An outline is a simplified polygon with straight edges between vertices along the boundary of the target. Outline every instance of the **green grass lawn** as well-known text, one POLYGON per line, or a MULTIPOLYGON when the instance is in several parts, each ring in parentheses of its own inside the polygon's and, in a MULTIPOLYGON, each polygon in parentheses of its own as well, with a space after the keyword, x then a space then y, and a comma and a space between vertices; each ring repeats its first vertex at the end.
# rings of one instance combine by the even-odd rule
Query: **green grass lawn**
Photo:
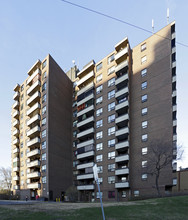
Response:
MULTIPOLYGON (((136 201, 134 205, 122 206, 117 206, 105 207, 104 209, 106 220, 131 220, 135 219, 144 220, 167 220, 165 219, 174 220, 188 220, 188 196, 183 196, 179 197, 174 197, 157 199, 153 199, 140 201, 136 201)), ((0 207, 0 220, 10 219, 17 220, 61 220, 59 219, 66 220, 98 220, 102 219, 102 214, 100 208, 86 208, 78 210, 62 211, 58 211, 54 210, 52 211, 48 211, 32 212, 32 210, 26 210, 22 211, 10 209, 7 209, 0 207)))

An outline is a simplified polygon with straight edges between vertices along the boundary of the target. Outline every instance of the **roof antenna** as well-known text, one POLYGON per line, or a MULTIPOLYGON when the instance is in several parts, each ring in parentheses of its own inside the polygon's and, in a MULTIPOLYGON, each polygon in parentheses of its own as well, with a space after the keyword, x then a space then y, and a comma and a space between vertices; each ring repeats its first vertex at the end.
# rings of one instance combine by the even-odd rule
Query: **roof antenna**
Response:
POLYGON ((152 32, 154 35, 154 20, 152 18, 152 32))
POLYGON ((167 8, 167 26, 169 23, 169 8, 167 8))

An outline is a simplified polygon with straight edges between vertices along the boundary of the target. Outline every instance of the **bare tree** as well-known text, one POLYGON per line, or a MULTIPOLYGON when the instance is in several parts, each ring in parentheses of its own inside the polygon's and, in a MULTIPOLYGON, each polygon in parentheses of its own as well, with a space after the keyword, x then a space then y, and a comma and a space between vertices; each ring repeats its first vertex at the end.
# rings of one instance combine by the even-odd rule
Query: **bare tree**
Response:
POLYGON ((0 170, 0 184, 1 188, 9 191, 11 190, 11 168, 7 168, 1 167, 0 170))

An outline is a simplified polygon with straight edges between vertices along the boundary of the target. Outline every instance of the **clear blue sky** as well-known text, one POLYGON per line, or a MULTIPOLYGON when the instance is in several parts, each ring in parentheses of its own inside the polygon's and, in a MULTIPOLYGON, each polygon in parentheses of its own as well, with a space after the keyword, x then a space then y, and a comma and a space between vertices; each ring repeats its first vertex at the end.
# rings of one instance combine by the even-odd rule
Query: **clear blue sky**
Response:
MULTIPOLYGON (((72 65, 73 58, 80 69, 93 58, 97 62, 113 50, 115 44, 125 37, 128 37, 132 48, 151 35, 126 25, 75 7, 64 3, 60 0, 7 0, 5 1, 0 1, 0 80, 1 84, 0 89, 1 104, 0 113, 0 166, 11 166, 11 107, 13 103, 13 89, 16 83, 22 83, 27 76, 27 72, 37 59, 43 59, 49 52, 63 70, 68 70, 72 65)), ((151 20, 154 19, 155 31, 157 31, 166 25, 166 11, 169 6, 170 9, 170 21, 176 20, 176 31, 177 41, 184 43, 188 45, 188 0, 133 0, 135 1, 115 0, 69 0, 71 1, 118 18, 146 29, 151 30, 151 20)), ((178 142, 184 145, 185 150, 183 162, 183 166, 188 166, 188 89, 188 79, 187 60, 188 48, 177 45, 177 82, 178 104, 178 142)))

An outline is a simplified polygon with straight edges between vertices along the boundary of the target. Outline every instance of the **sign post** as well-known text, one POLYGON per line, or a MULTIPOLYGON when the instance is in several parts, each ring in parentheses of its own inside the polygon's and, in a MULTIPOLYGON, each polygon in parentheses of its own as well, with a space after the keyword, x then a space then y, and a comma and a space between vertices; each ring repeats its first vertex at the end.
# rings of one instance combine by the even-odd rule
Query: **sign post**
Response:
POLYGON ((93 171, 95 180, 97 184, 99 195, 100 199, 101 207, 103 218, 103 220, 105 220, 105 217, 103 208, 102 199, 101 195, 100 188, 98 180, 98 177, 97 166, 96 163, 93 167, 93 171))

